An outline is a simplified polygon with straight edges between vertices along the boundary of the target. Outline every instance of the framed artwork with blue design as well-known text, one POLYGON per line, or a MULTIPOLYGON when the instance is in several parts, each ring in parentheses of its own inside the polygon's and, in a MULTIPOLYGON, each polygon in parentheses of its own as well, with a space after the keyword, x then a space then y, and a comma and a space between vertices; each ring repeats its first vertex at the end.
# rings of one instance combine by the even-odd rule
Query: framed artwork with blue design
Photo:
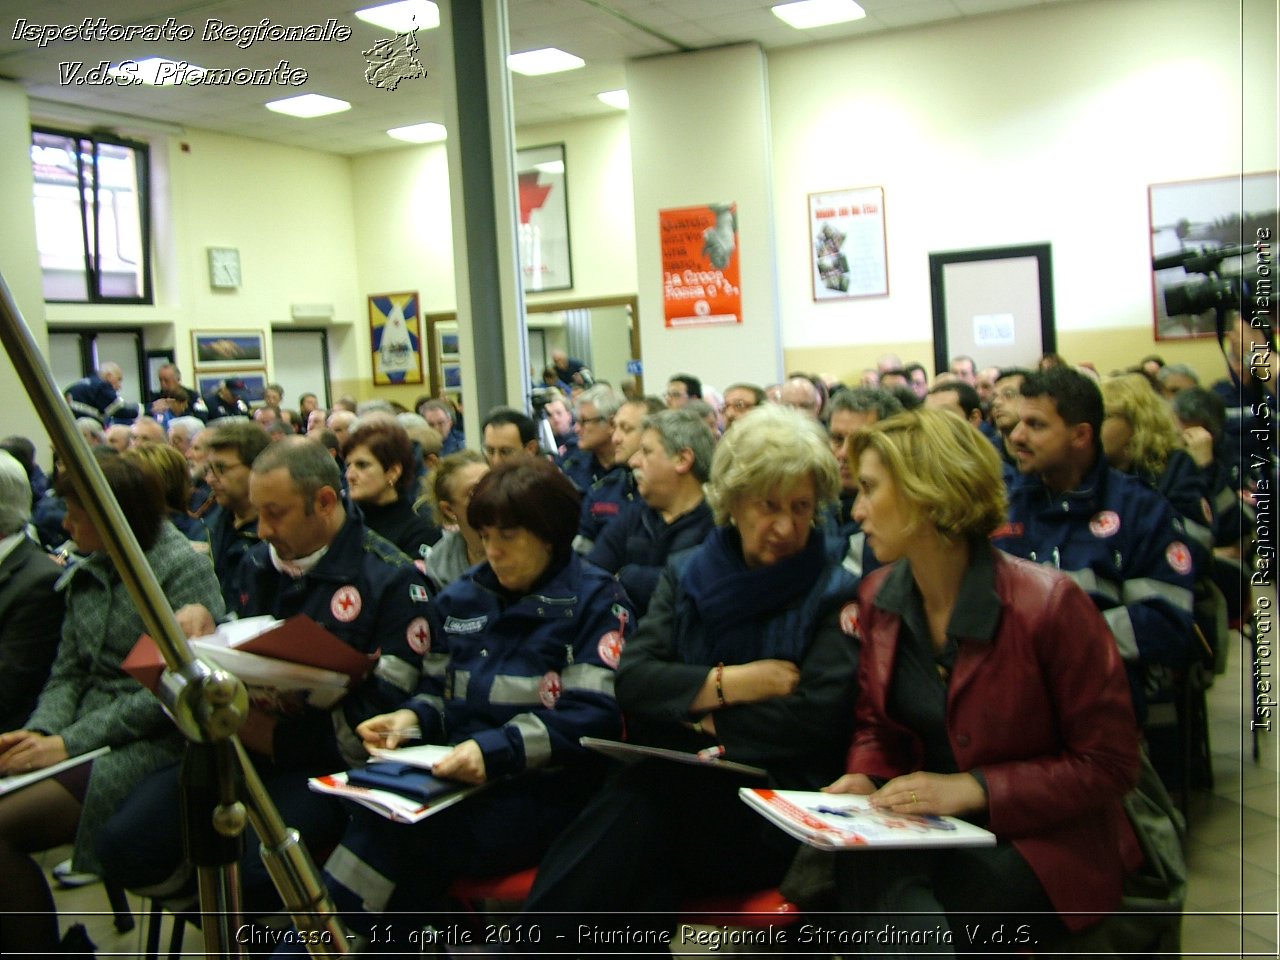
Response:
POLYGON ((417 291, 371 295, 368 299, 374 385, 418 384, 423 382, 423 351, 420 322, 418 293, 417 291))

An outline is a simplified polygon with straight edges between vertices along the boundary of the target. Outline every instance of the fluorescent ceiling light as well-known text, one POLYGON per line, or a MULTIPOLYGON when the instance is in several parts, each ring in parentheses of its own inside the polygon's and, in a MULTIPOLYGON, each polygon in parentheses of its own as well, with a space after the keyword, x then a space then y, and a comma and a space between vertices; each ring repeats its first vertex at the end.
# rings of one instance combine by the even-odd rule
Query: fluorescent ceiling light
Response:
POLYGON ((508 55, 508 65, 511 70, 527 76, 535 76, 561 72, 585 66, 585 60, 556 48, 552 47, 508 55))
POLYGON ((629 107, 629 95, 626 89, 607 91, 597 94, 597 99, 610 106, 626 111, 629 107))
POLYGON ((355 11, 355 16, 364 21, 397 33, 408 33, 416 28, 427 29, 436 29, 440 22, 438 6, 429 0, 399 0, 394 2, 355 11))
POLYGON ((800 0, 796 2, 777 5, 771 8, 773 13, 794 28, 805 29, 858 20, 866 16, 866 11, 853 0, 800 0))
POLYGON ((160 57, 150 57, 130 62, 133 66, 126 70, 121 63, 107 69, 111 76, 130 82, 140 81, 146 85, 173 86, 193 76, 199 77, 205 73, 205 68, 197 65, 160 57))
POLYGON ((349 110, 352 105, 347 101, 315 94, 307 94, 265 103, 266 108, 275 112, 303 118, 312 118, 349 110))
POLYGON ((389 136, 404 141, 414 143, 426 143, 444 141, 447 137, 446 128, 442 124, 435 122, 426 122, 422 123, 390 129, 387 132, 389 136))

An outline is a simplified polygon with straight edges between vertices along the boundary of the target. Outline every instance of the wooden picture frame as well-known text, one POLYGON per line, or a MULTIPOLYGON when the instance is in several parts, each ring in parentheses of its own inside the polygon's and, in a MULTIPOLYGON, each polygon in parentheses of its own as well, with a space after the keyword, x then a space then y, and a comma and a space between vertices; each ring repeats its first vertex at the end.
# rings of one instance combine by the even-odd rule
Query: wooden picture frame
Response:
POLYGON ((265 368, 267 364, 265 331, 249 329, 245 330, 192 330, 192 355, 194 368, 205 371, 265 368))
POLYGON ((368 300, 372 373, 375 386, 423 383, 423 356, 418 292, 414 291, 369 295, 368 300))
POLYGON ((242 398, 251 406, 262 404, 265 398, 265 390, 269 379, 264 368, 246 369, 230 369, 211 372, 203 368, 196 371, 196 387, 201 397, 206 397, 216 392, 223 380, 238 379, 244 381, 244 389, 241 393, 242 398))

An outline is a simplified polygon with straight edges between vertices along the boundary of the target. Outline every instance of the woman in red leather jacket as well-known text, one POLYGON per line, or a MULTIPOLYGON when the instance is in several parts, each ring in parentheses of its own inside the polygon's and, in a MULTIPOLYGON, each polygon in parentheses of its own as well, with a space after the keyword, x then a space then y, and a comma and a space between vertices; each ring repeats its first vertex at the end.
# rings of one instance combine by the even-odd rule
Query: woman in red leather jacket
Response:
POLYGON ((953 815, 983 825, 999 838, 995 847, 851 852, 837 858, 841 905, 865 932, 891 927, 906 955, 1028 948, 1054 934, 1088 927, 1119 906, 1123 878, 1142 861, 1121 801, 1139 773, 1139 735, 1116 643, 1089 597, 1064 574, 1005 555, 988 545, 989 536, 1004 521, 1005 499, 998 455, 980 434, 951 413, 922 409, 890 418, 855 436, 852 457, 860 491, 854 512, 879 560, 886 565, 861 585, 861 692, 846 773, 826 790, 870 795, 877 807, 899 813, 953 815))

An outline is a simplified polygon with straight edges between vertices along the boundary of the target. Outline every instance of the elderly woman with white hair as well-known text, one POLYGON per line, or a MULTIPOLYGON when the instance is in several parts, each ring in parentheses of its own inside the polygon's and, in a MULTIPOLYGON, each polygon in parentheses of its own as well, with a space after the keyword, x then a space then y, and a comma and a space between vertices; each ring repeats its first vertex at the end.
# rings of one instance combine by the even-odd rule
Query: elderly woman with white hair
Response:
POLYGON ((17 729, 31 713, 48 676, 56 651, 64 611, 63 594, 54 592, 54 585, 63 570, 25 533, 30 511, 30 488, 24 467, 10 455, 0 450, 0 730, 17 729))
POLYGON ((548 931, 560 923, 575 940, 577 918, 553 911, 594 912, 593 923, 633 942, 637 928, 657 937, 674 924, 674 911, 684 899, 776 887, 795 853, 795 843, 740 802, 737 790, 744 785, 817 790, 840 768, 850 735, 857 658, 855 580, 826 549, 819 521, 839 493, 839 471, 814 418, 783 407, 766 407, 741 420, 722 440, 713 458, 707 494, 718 525, 700 546, 671 558, 637 634, 621 654, 616 690, 632 741, 690 752, 705 751, 767 770, 767 781, 708 767, 650 759, 621 769, 545 856, 527 908, 548 931))

